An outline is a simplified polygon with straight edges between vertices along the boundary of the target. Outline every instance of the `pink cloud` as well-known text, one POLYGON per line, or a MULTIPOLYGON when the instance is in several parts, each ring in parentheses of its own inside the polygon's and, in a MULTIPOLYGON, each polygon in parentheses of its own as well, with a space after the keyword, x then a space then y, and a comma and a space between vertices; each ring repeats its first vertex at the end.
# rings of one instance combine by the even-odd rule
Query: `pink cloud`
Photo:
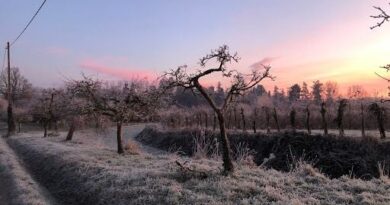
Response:
POLYGON ((268 66, 266 65, 270 65, 275 59, 278 59, 275 57, 266 57, 261 60, 257 62, 256 62, 250 66, 251 68, 255 69, 259 69, 263 68, 263 65, 268 66))
POLYGON ((151 81, 155 80, 158 76, 158 74, 151 71, 140 69, 136 69, 128 67, 119 67, 107 66, 103 64, 97 62, 97 61, 88 59, 90 60, 85 60, 80 63, 80 67, 84 69, 100 73, 105 75, 114 77, 118 79, 127 80, 140 79, 151 80, 151 81))

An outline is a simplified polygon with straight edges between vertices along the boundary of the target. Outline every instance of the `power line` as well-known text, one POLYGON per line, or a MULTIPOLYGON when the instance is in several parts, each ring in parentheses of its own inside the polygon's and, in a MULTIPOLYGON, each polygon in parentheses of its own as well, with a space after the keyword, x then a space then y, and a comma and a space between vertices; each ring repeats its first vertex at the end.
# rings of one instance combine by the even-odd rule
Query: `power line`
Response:
POLYGON ((26 26, 22 31, 17 37, 11 44, 11 46, 19 39, 29 26, 37 15, 42 8, 46 2, 46 0, 44 0, 41 5, 33 16, 30 20, 26 26))

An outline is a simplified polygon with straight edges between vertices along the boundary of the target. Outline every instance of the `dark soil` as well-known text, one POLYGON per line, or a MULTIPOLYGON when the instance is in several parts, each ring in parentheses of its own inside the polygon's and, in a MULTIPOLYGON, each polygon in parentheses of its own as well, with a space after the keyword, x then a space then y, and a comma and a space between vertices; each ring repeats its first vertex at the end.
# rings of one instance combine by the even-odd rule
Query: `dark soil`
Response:
MULTIPOLYGON (((301 132, 294 133, 290 132, 285 132, 281 133, 265 134, 231 133, 228 135, 234 153, 238 144, 244 144, 250 149, 255 152, 254 157, 255 163, 259 165, 263 163, 264 159, 269 157, 271 153, 275 155, 274 159, 268 161, 265 166, 282 171, 289 171, 296 161, 302 159, 312 164, 322 172, 332 178, 336 178, 346 175, 364 179, 370 179, 374 177, 379 177, 378 167, 378 163, 384 164, 386 170, 390 170, 390 142, 379 142, 377 139, 365 138, 340 137, 332 135, 327 136, 317 135, 311 135, 301 132)), ((160 149, 168 151, 180 151, 181 154, 191 156, 194 150, 194 145, 195 139, 203 138, 207 145, 210 153, 215 149, 215 145, 218 138, 218 133, 208 132, 203 132, 196 130, 164 131, 160 131, 151 127, 147 127, 135 138, 141 142, 160 149)))

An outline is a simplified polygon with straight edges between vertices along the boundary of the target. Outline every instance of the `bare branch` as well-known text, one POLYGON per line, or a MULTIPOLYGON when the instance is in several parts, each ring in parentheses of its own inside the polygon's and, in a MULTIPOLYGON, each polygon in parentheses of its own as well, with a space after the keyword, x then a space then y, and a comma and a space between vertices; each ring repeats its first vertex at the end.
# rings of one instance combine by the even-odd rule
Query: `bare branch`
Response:
POLYGON ((378 27, 381 27, 384 23, 389 21, 390 17, 381 7, 378 7, 374 6, 374 8, 380 12, 378 15, 373 15, 369 17, 376 19, 379 19, 379 23, 378 21, 377 24, 371 27, 370 28, 370 29, 374 29, 378 27))
POLYGON ((188 75, 187 66, 180 66, 177 68, 165 73, 165 77, 169 78, 169 81, 166 86, 170 88, 175 87, 181 87, 193 90, 194 88, 198 90, 214 110, 225 110, 230 102, 232 102, 235 96, 243 95, 244 93, 258 84, 263 80, 267 78, 272 80, 275 78, 270 73, 271 66, 263 66, 265 70, 254 70, 249 74, 243 74, 234 69, 227 69, 226 63, 238 62, 239 58, 236 53, 232 55, 230 54, 228 46, 224 45, 213 51, 211 53, 200 59, 200 63, 201 68, 205 68, 208 62, 212 60, 217 61, 219 66, 216 68, 199 69, 194 73, 188 75), (213 73, 221 73, 223 78, 231 78, 231 85, 227 90, 227 94, 221 107, 218 107, 211 97, 199 82, 201 78, 209 75, 213 73))

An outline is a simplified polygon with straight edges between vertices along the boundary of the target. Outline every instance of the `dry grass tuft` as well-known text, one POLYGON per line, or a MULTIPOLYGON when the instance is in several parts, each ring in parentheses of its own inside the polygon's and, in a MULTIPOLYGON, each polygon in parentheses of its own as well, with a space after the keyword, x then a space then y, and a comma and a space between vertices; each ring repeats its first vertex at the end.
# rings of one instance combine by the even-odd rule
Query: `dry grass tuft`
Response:
POLYGON ((386 167, 384 163, 378 163, 378 168, 379 176, 381 177, 379 177, 382 181, 387 183, 390 184, 390 170, 386 170, 386 167))
POLYGON ((140 149, 138 145, 139 144, 137 144, 132 140, 128 140, 125 145, 124 148, 126 152, 132 154, 132 155, 136 155, 140 154, 140 149))

